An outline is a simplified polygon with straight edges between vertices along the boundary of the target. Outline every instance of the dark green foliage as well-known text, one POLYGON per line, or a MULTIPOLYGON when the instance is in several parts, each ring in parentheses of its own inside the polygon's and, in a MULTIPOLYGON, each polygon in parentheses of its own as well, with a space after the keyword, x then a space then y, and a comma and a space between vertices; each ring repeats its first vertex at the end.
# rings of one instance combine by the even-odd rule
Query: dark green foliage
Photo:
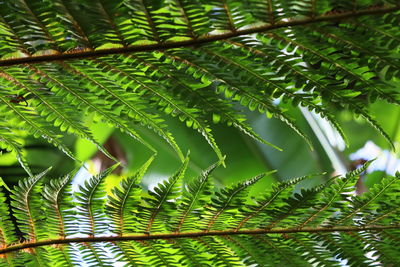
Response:
POLYGON ((293 109, 304 107, 326 119, 345 140, 345 134, 333 113, 338 110, 346 110, 368 122, 393 146, 391 138, 370 112, 368 106, 378 100, 399 105, 400 53, 400 6, 397 0, 115 0, 14 0, 0 2, 0 148, 14 153, 30 177, 22 180, 12 191, 11 198, 0 186, 0 266, 80 266, 108 266, 118 264, 146 266, 337 266, 345 263, 351 266, 399 266, 399 174, 385 178, 363 195, 354 196, 355 184, 368 164, 342 177, 336 177, 314 188, 296 188, 303 177, 280 183, 253 198, 248 197, 249 189, 266 174, 222 188, 214 187, 211 173, 226 159, 213 130, 214 124, 224 124, 234 127, 254 140, 280 149, 262 138, 247 122, 245 109, 278 118, 313 147, 310 138, 291 116, 293 109), (42 183, 45 172, 34 176, 25 158, 24 139, 28 136, 44 139, 75 160, 74 154, 63 138, 70 135, 89 140, 108 157, 113 158, 101 145, 88 125, 93 121, 106 123, 129 135, 155 153, 150 137, 140 133, 143 126, 152 130, 174 150, 183 163, 176 173, 149 191, 144 191, 139 184, 153 158, 107 194, 104 181, 111 169, 89 179, 74 193, 70 186, 74 173, 42 183), (201 135, 212 148, 219 160, 196 178, 182 184, 188 162, 169 124, 172 116, 201 135))
POLYGON ((255 140, 272 146, 247 124, 245 115, 237 107, 236 102, 248 109, 281 119, 312 146, 307 136, 291 117, 289 107, 303 106, 327 119, 341 135, 346 137, 332 111, 345 109, 364 118, 391 143, 389 136, 368 110, 368 105, 379 99, 399 105, 399 95, 395 87, 399 85, 400 62, 398 57, 400 38, 398 31, 400 7, 396 1, 367 0, 349 1, 317 0, 291 1, 248 0, 244 1, 228 0, 219 1, 157 0, 72 1, 54 0, 32 1, 19 0, 0 2, 0 114, 0 139, 2 148, 15 152, 23 167, 31 174, 24 157, 23 145, 18 138, 19 133, 42 137, 74 159, 73 154, 60 138, 68 133, 90 140, 104 153, 112 158, 93 136, 86 124, 88 114, 123 131, 154 151, 146 137, 137 133, 137 124, 150 128, 169 144, 184 162, 184 156, 167 123, 166 116, 175 117, 202 135, 221 161, 224 154, 213 134, 213 124, 223 123, 238 129, 255 140))
POLYGON ((87 180, 74 195, 68 188, 71 174, 59 179, 52 180, 43 186, 41 180, 45 173, 22 180, 14 189, 12 206, 17 223, 13 226, 5 199, 1 195, 0 248, 0 265, 8 266, 39 265, 75 266, 84 263, 90 266, 106 266, 118 263, 130 266, 142 265, 167 266, 246 266, 254 264, 261 266, 280 266, 284 264, 291 266, 336 266, 345 260, 349 266, 374 266, 380 263, 395 265, 399 263, 398 228, 399 184, 400 174, 385 178, 368 192, 358 196, 354 195, 354 185, 369 163, 342 177, 334 177, 325 183, 314 188, 293 192, 294 186, 307 177, 302 177, 278 184, 253 199, 248 197, 248 189, 266 174, 223 188, 217 189, 211 187, 209 174, 220 164, 214 165, 187 184, 181 184, 188 162, 187 158, 176 173, 147 192, 142 190, 138 183, 153 159, 152 157, 133 175, 122 180, 119 186, 115 187, 112 194, 106 194, 103 188, 105 178, 112 168, 87 180), (17 238, 14 226, 24 234, 25 243, 16 243, 17 238))

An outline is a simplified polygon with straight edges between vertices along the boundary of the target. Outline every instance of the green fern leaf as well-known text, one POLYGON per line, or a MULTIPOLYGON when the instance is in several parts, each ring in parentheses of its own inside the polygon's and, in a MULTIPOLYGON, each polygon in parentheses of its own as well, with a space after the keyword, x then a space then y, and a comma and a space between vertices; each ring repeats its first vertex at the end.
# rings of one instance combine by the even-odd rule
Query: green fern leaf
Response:
POLYGON ((140 189, 137 184, 139 180, 144 174, 154 159, 154 157, 152 157, 134 174, 126 179, 122 180, 120 187, 116 187, 113 191, 113 195, 109 197, 107 204, 106 212, 113 222, 114 224, 114 229, 112 231, 119 235, 126 233, 128 233, 136 228, 136 220, 134 212, 134 207, 140 203, 140 189))
POLYGON ((138 212, 141 214, 140 219, 140 225, 146 226, 143 229, 144 232, 148 233, 152 230, 156 232, 163 230, 164 224, 160 225, 157 223, 164 221, 168 218, 171 213, 176 209, 176 198, 179 194, 180 188, 181 186, 179 184, 183 178, 189 161, 188 156, 178 171, 166 181, 160 183, 149 192, 149 196, 142 198, 143 204, 141 208, 138 212))
POLYGON ((278 205, 282 205, 283 201, 291 196, 295 185, 302 181, 311 176, 303 176, 273 186, 271 190, 265 193, 265 198, 260 198, 255 200, 255 204, 243 205, 241 208, 242 213, 237 215, 238 222, 235 230, 239 230, 246 226, 251 227, 256 225, 260 223, 260 218, 264 218, 258 214, 265 212, 264 210, 268 209, 270 205, 274 206, 278 205))
POLYGON ((177 232, 184 230, 183 226, 184 227, 188 224, 184 222, 188 219, 189 222, 192 221, 190 218, 196 209, 198 209, 208 202, 211 196, 211 187, 209 179, 209 176, 215 168, 216 168, 222 163, 218 162, 213 164, 198 177, 183 187, 182 198, 179 203, 177 210, 179 215, 176 216, 177 220, 173 222, 174 227, 177 232))
POLYGON ((318 202, 313 206, 315 207, 309 217, 305 221, 301 223, 300 228, 310 224, 310 223, 316 226, 322 225, 323 221, 327 219, 325 214, 333 214, 336 210, 340 210, 346 207, 340 205, 340 200, 346 199, 354 190, 356 183, 360 177, 359 175, 363 173, 367 169, 371 162, 366 162, 363 166, 351 172, 347 173, 345 177, 340 178, 336 177, 331 180, 329 185, 325 188, 321 194, 320 201, 322 202, 318 202), (336 206, 338 204, 341 206, 336 206))
POLYGON ((29 178, 19 181, 18 185, 13 190, 12 201, 13 211, 14 216, 17 218, 20 231, 24 234, 24 237, 28 240, 36 240, 44 238, 44 232, 45 230, 40 223, 44 216, 42 208, 42 200, 38 196, 41 191, 42 187, 39 179, 43 178, 50 169, 50 168, 45 171, 39 174, 29 178))
POLYGON ((104 179, 108 176, 117 165, 112 166, 114 167, 108 169, 100 174, 92 177, 90 180, 86 180, 84 184, 79 186, 79 190, 76 194, 77 213, 80 218, 79 224, 75 224, 72 226, 76 229, 70 229, 75 232, 78 231, 89 236, 93 236, 94 234, 101 233, 107 230, 107 223, 98 219, 105 218, 104 213, 104 208, 105 198, 106 194, 104 189, 105 185, 104 179))
MULTIPOLYGON (((279 184, 255 199, 255 205, 247 196, 248 188, 266 174, 262 174, 251 179, 217 191, 212 195, 212 190, 207 178, 220 162, 213 165, 197 178, 185 185, 183 191, 179 191, 179 182, 183 177, 188 161, 187 159, 176 174, 157 186, 153 192, 145 194, 137 184, 154 158, 150 158, 134 175, 122 181, 107 198, 107 194, 103 189, 105 177, 112 169, 88 179, 75 195, 68 189, 68 182, 72 175, 49 181, 44 187, 43 194, 38 193, 41 188, 39 180, 45 173, 24 180, 14 189, 12 198, 19 229, 28 234, 28 242, 13 244, 16 239, 10 219, 0 221, 1 253, 0 263, 18 266, 22 262, 43 266, 47 262, 73 266, 84 263, 90 266, 108 266, 114 264, 172 266, 179 264, 185 266, 208 265, 229 266, 241 266, 255 264, 270 266, 282 264, 301 266, 310 264, 335 266, 341 261, 347 261, 349 265, 376 265, 378 261, 390 264, 397 263, 398 248, 396 235, 400 226, 393 215, 399 212, 391 209, 399 203, 394 196, 399 192, 398 181, 399 176, 385 178, 364 195, 356 196, 351 194, 358 176, 368 167, 369 162, 358 169, 348 173, 342 178, 334 177, 327 182, 313 188, 294 191, 294 186, 307 177, 302 177, 279 184), (43 216, 42 202, 48 216, 43 216), (84 235, 75 236, 80 230, 84 235), (385 204, 389 198, 393 204, 385 204)), ((5 199, 2 194, 3 207, 0 211, 6 218, 10 217, 5 199)))
POLYGON ((215 229, 228 228, 231 223, 229 219, 236 213, 236 208, 245 198, 248 192, 250 186, 254 184, 262 178, 268 174, 264 173, 243 182, 237 184, 229 188, 227 188, 215 193, 212 198, 210 203, 205 210, 205 214, 202 220, 202 225, 204 223, 205 231, 209 231, 215 227, 215 229), (221 227, 221 224, 225 226, 226 227, 221 227))
POLYGON ((10 212, 8 207, 9 206, 5 204, 6 198, 5 194, 3 192, 3 187, 1 187, 0 192, 0 199, 1 203, 0 208, 0 214, 2 219, 0 222, 0 242, 1 246, 5 246, 7 244, 13 243, 17 241, 17 240, 14 233, 15 231, 14 226, 9 218, 10 218, 10 212))

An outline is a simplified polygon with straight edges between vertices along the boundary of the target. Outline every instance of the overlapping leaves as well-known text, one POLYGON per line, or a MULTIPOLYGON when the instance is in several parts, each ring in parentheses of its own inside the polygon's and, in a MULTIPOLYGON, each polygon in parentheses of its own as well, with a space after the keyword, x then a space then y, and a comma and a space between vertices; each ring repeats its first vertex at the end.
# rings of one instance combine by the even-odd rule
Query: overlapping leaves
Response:
POLYGON ((0 195, 2 203, 0 227, 0 265, 13 266, 32 264, 72 266, 85 264, 89 266, 124 264, 128 266, 148 264, 159 266, 247 266, 253 264, 264 266, 274 266, 285 264, 292 266, 336 266, 345 261, 350 265, 364 266, 395 265, 399 263, 398 255, 399 249, 397 236, 399 229, 399 184, 400 174, 385 178, 364 195, 354 196, 354 189, 360 174, 368 167, 369 163, 342 177, 335 177, 314 188, 306 189, 294 189, 299 182, 310 177, 302 177, 277 184, 254 198, 249 198, 248 193, 252 185, 262 178, 263 174, 224 188, 213 188, 211 174, 220 163, 216 163, 199 176, 186 183, 182 183, 188 163, 187 157, 177 172, 147 192, 139 186, 140 180, 154 158, 150 158, 136 173, 126 178, 108 194, 103 190, 105 178, 112 169, 90 178, 73 194, 69 185, 72 174, 43 185, 41 181, 46 172, 23 180, 14 188, 11 205, 15 216, 10 216, 4 193, 0 195), (15 244, 20 232, 25 242, 15 244))
POLYGON ((128 134, 152 150, 148 140, 136 131, 137 124, 150 128, 169 144, 183 162, 184 156, 166 121, 167 116, 175 117, 202 135, 221 161, 223 155, 213 134, 212 125, 216 123, 228 124, 255 140, 272 146, 249 126, 237 103, 246 108, 280 119, 310 143, 302 128, 298 127, 287 111, 289 102, 293 107, 304 106, 326 118, 344 138, 344 133, 332 113, 335 109, 346 109, 362 117, 375 128, 391 143, 389 136, 368 111, 368 104, 379 98, 399 105, 398 93, 400 62, 398 57, 400 37, 397 29, 400 21, 398 1, 335 1, 331 0, 295 1, 275 1, 255 0, 247 1, 159 0, 71 1, 55 0, 33 1, 18 0, 0 2, 0 126, 1 147, 15 152, 24 168, 30 173, 22 150, 23 144, 8 133, 24 131, 34 136, 43 138, 73 158, 73 154, 60 138, 68 133, 92 141, 102 152, 111 157, 97 141, 86 125, 85 115, 91 114, 128 134))

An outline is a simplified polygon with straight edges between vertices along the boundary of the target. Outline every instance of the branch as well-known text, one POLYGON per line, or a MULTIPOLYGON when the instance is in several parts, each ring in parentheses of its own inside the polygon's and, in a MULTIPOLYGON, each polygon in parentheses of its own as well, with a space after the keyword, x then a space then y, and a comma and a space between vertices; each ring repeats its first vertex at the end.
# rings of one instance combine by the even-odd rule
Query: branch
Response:
POLYGON ((242 230, 238 231, 234 230, 198 232, 172 233, 167 233, 148 235, 149 234, 135 235, 113 236, 83 237, 59 239, 52 239, 33 242, 29 242, 12 245, 8 247, 0 249, 0 255, 6 253, 31 248, 50 245, 76 243, 101 242, 130 241, 140 241, 149 240, 166 239, 189 238, 194 238, 206 236, 221 236, 244 235, 267 234, 277 234, 300 233, 313 233, 336 232, 348 232, 371 231, 378 231, 392 229, 400 229, 400 224, 396 225, 372 225, 363 227, 361 226, 350 226, 328 227, 317 227, 319 228, 306 227, 301 229, 297 228, 290 228, 262 229, 242 230))
POLYGON ((395 12, 400 10, 400 5, 378 8, 372 8, 356 11, 352 11, 335 14, 328 14, 311 18, 298 19, 286 21, 282 21, 251 28, 241 29, 220 34, 207 35, 196 39, 182 41, 161 43, 144 45, 133 45, 128 47, 104 49, 100 49, 95 51, 85 51, 71 52, 60 54, 55 54, 35 56, 0 60, 0 66, 7 66, 28 63, 36 63, 63 60, 78 59, 105 56, 108 55, 147 51, 162 50, 199 45, 221 40, 249 34, 269 31, 275 29, 311 24, 320 22, 337 21, 368 15, 376 15, 395 12))

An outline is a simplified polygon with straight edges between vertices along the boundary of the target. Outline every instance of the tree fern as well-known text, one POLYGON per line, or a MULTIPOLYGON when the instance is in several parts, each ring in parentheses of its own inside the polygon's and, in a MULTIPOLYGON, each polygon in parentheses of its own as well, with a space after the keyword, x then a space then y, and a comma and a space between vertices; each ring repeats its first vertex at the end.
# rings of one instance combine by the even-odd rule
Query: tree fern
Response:
MULTIPOLYGON (((226 123, 258 141, 277 147, 260 137, 246 122, 246 116, 233 105, 235 101, 246 107, 279 118, 309 143, 309 138, 290 116, 285 103, 304 106, 324 117, 345 137, 340 125, 331 113, 335 108, 346 109, 363 117, 391 143, 390 137, 365 107, 379 98, 394 104, 399 104, 398 93, 393 88, 398 82, 400 64, 397 56, 400 38, 396 30, 400 8, 396 1, 330 1, 326 0, 308 1, 204 1, 200 0, 148 1, 137 0, 119 1, 62 1, 58 0, 30 1, 19 0, 0 4, 0 48, 1 84, 0 109, 4 115, 0 123, 13 132, 24 130, 35 137, 42 137, 72 157, 72 153, 60 138, 68 133, 91 140, 102 152, 111 157, 84 124, 84 117, 93 112, 101 119, 128 134, 154 151, 145 136, 138 135, 135 124, 141 124, 151 129, 169 144, 183 161, 179 140, 175 140, 165 116, 175 117, 201 134, 213 149, 220 161, 224 156, 213 133, 213 123, 226 123), (15 123, 10 124, 11 117, 15 123)), ((15 152, 24 168, 30 173, 17 139, 1 131, 2 147, 15 152)))
POLYGON ((350 193, 354 188, 354 182, 370 163, 342 177, 336 177, 314 188, 293 191, 295 185, 307 177, 302 177, 278 184, 253 199, 247 196, 246 190, 265 175, 263 174, 225 188, 204 190, 204 183, 217 164, 212 166, 200 176, 187 184, 180 185, 188 160, 168 179, 160 183, 149 192, 145 192, 138 184, 152 160, 152 158, 135 174, 125 179, 109 195, 104 192, 101 185, 105 177, 112 169, 88 179, 81 188, 77 196, 66 188, 70 180, 70 175, 46 183, 43 192, 38 191, 44 186, 40 181, 45 173, 23 180, 13 191, 16 226, 11 221, 8 205, 2 195, 0 234, 2 245, 0 249, 0 264, 19 266, 21 262, 38 264, 63 262, 64 266, 79 264, 83 262, 91 266, 100 266, 119 263, 130 266, 148 264, 159 266, 178 265, 244 266, 254 264, 262 266, 277 266, 285 263, 291 266, 307 266, 313 264, 320 266, 333 266, 345 261, 350 265, 374 266, 378 264, 398 264, 397 234, 400 227, 396 218, 398 198, 392 197, 399 192, 398 180, 400 175, 386 177, 369 192, 358 196, 350 193), (14 227, 23 233, 26 241, 21 243, 15 243, 18 237, 14 227), (76 236, 77 231, 81 231, 82 235, 76 236))
POLYGON ((279 150, 286 149, 261 138, 263 134, 249 126, 250 110, 279 119, 313 148, 309 132, 295 120, 295 109, 300 106, 320 115, 346 140, 346 134, 333 112, 342 109, 365 120, 394 148, 392 137, 369 110, 369 105, 379 100, 399 106, 400 50, 400 4, 394 0, 245 0, 89 0, 17 0, 0 2, 0 142, 0 148, 13 153, 29 176, 8 192, 0 185, 0 266, 76 266, 145 265, 168 266, 310 266, 378 266, 396 266, 399 262, 399 173, 384 178, 366 193, 354 195, 356 183, 370 163, 342 176, 334 177, 315 187, 301 189, 300 182, 313 176, 305 176, 280 182, 250 198, 248 190, 267 173, 225 186, 213 185, 212 173, 220 165, 225 166, 225 157, 215 125, 225 123, 254 140, 279 150), (106 156, 117 161, 103 146, 89 125, 91 121, 104 123, 125 133, 156 154, 154 143, 142 130, 148 128, 170 147, 182 162, 178 171, 149 190, 142 189, 140 181, 153 161, 153 157, 110 190, 105 191, 106 179, 116 166, 88 179, 74 193, 70 187, 75 171, 59 178, 44 179, 49 170, 36 175, 37 171, 29 166, 24 147, 29 137, 41 138, 77 161, 76 156, 64 138, 71 135, 89 140, 106 156), (184 179, 190 159, 182 153, 182 145, 173 128, 174 121, 178 121, 204 138, 219 160, 192 180, 184 179))

